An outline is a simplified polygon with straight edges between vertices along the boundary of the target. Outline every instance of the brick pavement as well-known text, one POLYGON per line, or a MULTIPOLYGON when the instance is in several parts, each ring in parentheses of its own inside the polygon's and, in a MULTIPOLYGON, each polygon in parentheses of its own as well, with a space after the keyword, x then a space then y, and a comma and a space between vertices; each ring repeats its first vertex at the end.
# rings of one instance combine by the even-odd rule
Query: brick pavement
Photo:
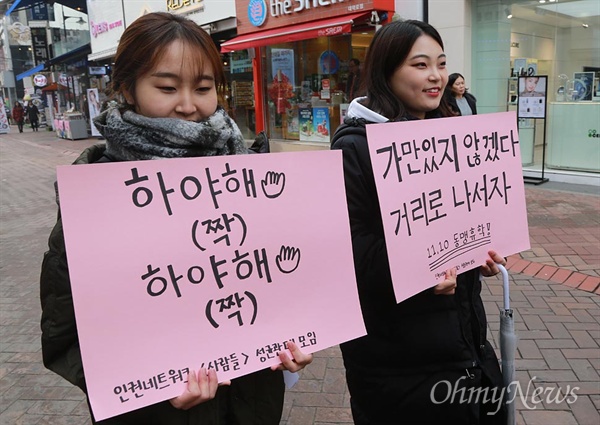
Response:
MULTIPOLYGON (((526 187, 532 249, 509 258, 512 306, 516 311, 516 326, 519 337, 517 360, 517 378, 524 392, 531 379, 535 377, 532 386, 556 395, 558 390, 562 391, 558 401, 545 398, 535 405, 530 396, 517 402, 519 424, 532 425, 599 424, 600 420, 600 348, 599 304, 600 200, 599 195, 548 189, 546 185, 526 187), (574 403, 558 402, 575 386, 577 399, 574 403)), ((0 424, 89 424, 89 418, 84 397, 79 390, 57 376, 45 370, 41 363, 39 320, 40 311, 38 291, 39 267, 49 231, 55 220, 55 209, 52 183, 55 178, 55 166, 70 163, 85 146, 98 142, 94 139, 76 141, 60 140, 48 132, 32 133, 28 130, 22 134, 0 135, 0 424)), ((334 347, 315 354, 315 360, 303 373, 297 385, 287 392, 282 424, 288 425, 352 423, 341 355, 338 348, 334 347)), ((498 310, 502 302, 502 291, 499 279, 491 278, 484 283, 483 296, 490 324, 490 338, 497 347, 498 310)))

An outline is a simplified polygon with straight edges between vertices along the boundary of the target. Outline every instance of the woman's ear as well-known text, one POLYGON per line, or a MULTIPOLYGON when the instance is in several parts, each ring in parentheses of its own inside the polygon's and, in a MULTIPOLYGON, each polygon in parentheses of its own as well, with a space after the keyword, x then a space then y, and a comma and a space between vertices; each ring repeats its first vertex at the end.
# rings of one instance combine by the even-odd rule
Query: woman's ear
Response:
POLYGON ((124 90, 123 93, 123 95, 127 104, 133 106, 135 105, 134 97, 132 95, 129 90, 124 90))

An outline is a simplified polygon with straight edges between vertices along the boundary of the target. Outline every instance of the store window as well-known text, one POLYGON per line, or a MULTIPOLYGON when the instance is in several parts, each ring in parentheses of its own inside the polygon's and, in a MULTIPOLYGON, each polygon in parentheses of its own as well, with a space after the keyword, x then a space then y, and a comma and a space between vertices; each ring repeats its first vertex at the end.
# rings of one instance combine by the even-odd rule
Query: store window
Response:
POLYGON ((223 62, 228 80, 228 86, 226 96, 229 109, 244 138, 249 139, 254 139, 256 132, 256 126, 254 88, 252 68, 252 59, 249 54, 249 50, 241 50, 222 55, 223 62))
POLYGON ((546 168, 593 172, 600 172, 600 144, 593 134, 600 134, 597 121, 600 114, 600 3, 596 0, 571 0, 505 1, 476 0, 473 16, 473 76, 478 104, 483 112, 518 110, 524 87, 524 76, 542 76, 536 80, 543 84, 544 102, 543 118, 519 119, 519 131, 524 169, 539 170, 543 164, 546 168))
MULTIPOLYGON (((260 50, 263 54, 262 60, 265 110, 267 132, 272 139, 329 144, 332 135, 342 121, 351 98, 351 59, 355 59, 362 64, 372 33, 358 33, 329 37, 325 37, 269 46, 260 50)), ((355 71, 358 76, 361 69, 355 71)))

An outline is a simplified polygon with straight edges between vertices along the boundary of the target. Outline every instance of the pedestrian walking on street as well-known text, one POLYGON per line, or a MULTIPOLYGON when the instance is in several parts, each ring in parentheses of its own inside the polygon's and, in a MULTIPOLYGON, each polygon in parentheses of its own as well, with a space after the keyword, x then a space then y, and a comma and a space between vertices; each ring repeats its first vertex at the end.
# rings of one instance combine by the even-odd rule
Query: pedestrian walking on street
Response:
POLYGON ((39 111, 36 105, 31 101, 28 106, 27 109, 27 116, 34 132, 37 132, 39 129, 39 111))
POLYGON ((464 116, 473 115, 477 115, 476 103, 476 99, 472 94, 467 91, 464 77, 459 73, 454 73, 449 75, 448 83, 445 90, 445 95, 450 106, 456 115, 464 116))
MULTIPOLYGON (((106 140, 106 145, 97 145, 84 151, 74 164, 82 164, 187 157, 246 154, 248 149, 238 127, 221 106, 227 82, 219 53, 209 35, 192 21, 179 15, 164 13, 150 13, 139 18, 126 28, 119 42, 112 74, 113 101, 93 122, 106 140)), ((219 386, 215 370, 202 368, 197 372, 189 371, 187 390, 176 398, 149 406, 96 423, 104 425, 154 424, 159 425, 212 425, 235 424, 278 425, 282 414, 284 394, 283 370, 298 371, 312 361, 312 355, 303 353, 291 341, 288 346, 293 356, 293 360, 284 353, 279 354, 281 365, 232 380, 230 385, 219 386)), ((59 219, 49 238, 49 251, 45 254, 41 272, 42 332, 42 352, 45 366, 85 391, 86 385, 75 321, 60 212, 59 219)), ((110 223, 90 223, 90 226, 110 226, 110 223)), ((98 267, 102 267, 102 259, 98 258, 98 267)), ((206 341, 216 345, 220 341, 206 341)))
POLYGON ((17 101, 16 100, 12 111, 12 116, 18 127, 20 133, 24 132, 23 131, 23 129, 25 114, 24 109, 21 103, 17 101))
POLYGON ((365 124, 427 119, 455 116, 442 96, 448 79, 443 43, 439 34, 431 25, 418 21, 395 21, 377 30, 367 51, 363 72, 366 96, 351 101, 345 121, 337 130, 332 141, 332 149, 342 150, 356 274, 361 306, 367 330, 366 336, 341 345, 355 425, 399 424, 505 424, 505 408, 502 400, 490 400, 494 389, 499 398, 503 388, 502 376, 494 350, 486 338, 487 327, 485 310, 480 294, 481 288, 480 275, 489 276, 499 273, 497 263, 504 265, 506 261, 494 251, 489 251, 489 257, 484 265, 457 275, 455 269, 448 270, 442 282, 398 304, 394 295, 382 220, 367 142, 365 124), (461 400, 460 390, 479 390, 480 396, 461 400))

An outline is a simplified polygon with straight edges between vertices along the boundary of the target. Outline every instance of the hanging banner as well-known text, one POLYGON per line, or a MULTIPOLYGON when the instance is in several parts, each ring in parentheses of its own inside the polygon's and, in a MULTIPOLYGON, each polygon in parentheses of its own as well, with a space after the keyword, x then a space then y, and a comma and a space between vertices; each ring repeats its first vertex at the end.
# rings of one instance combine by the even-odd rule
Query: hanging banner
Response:
POLYGON ((31 28, 31 32, 33 52, 35 63, 37 65, 45 64, 49 59, 48 50, 47 35, 46 28, 31 28))
POLYGON ((402 301, 442 281, 446 270, 456 267, 459 274, 484 264, 490 249, 507 256, 530 248, 520 150, 515 112, 399 122, 367 125, 367 137, 380 204, 391 274, 397 302, 402 301))
POLYGON ((111 163, 58 167, 58 182, 71 284, 88 393, 95 418, 100 420, 178 396, 184 392, 189 369, 214 368, 221 382, 278 364, 277 353, 286 349, 286 342, 291 339, 307 354, 365 335, 356 286, 341 158, 340 151, 302 152, 111 163))

